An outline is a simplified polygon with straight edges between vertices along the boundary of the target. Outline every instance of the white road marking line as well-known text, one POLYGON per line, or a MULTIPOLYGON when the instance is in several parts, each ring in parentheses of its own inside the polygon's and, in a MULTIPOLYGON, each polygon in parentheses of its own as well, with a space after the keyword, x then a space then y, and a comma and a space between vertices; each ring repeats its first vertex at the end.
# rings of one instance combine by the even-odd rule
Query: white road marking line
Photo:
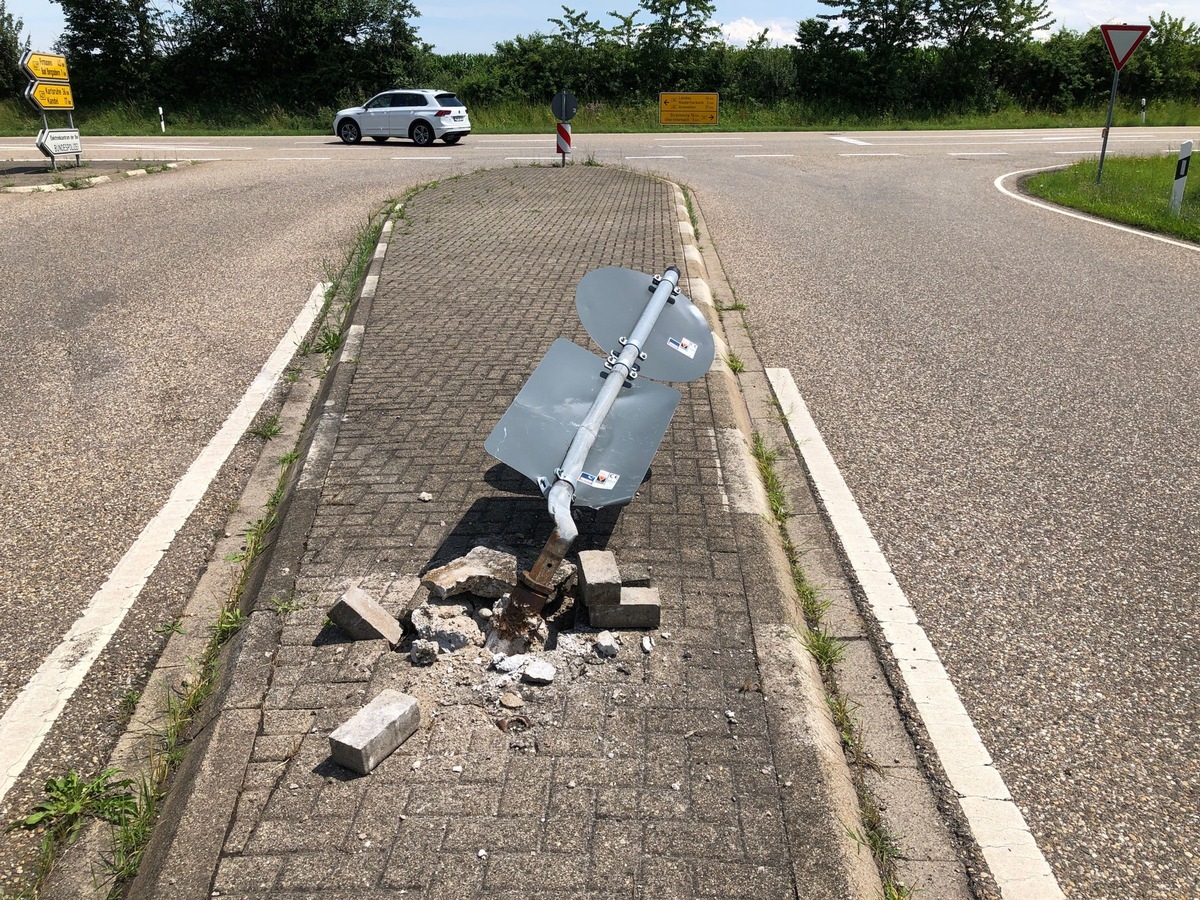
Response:
POLYGON ((425 156, 399 156, 391 157, 392 160, 407 160, 411 161, 432 160, 451 160, 454 158, 450 156, 425 156))
POLYGON ((537 157, 506 157, 504 161, 545 161, 550 160, 557 161, 560 159, 556 156, 547 157, 545 156, 541 156, 537 157))
POLYGON ((185 150, 220 151, 231 151, 235 150, 248 151, 256 148, 245 146, 215 146, 203 143, 188 145, 158 144, 132 144, 89 141, 85 140, 85 146, 119 149, 140 149, 161 152, 185 150))
POLYGON ((870 146, 871 142, 861 140, 847 137, 837 136, 831 136, 831 140, 843 142, 856 145, 870 146))
POLYGON ((686 156, 672 155, 658 155, 656 156, 625 156, 624 159, 629 160, 640 160, 663 159, 686 159, 686 156))
POLYGON ((1052 212, 1094 224, 1110 228, 1143 238, 1160 242, 1194 252, 1200 252, 1200 245, 1188 243, 1137 229, 1052 205, 1010 190, 1004 186, 1004 181, 1017 176, 1037 172, 1050 171, 1054 169, 1065 168, 1065 164, 1046 169, 1041 167, 1013 172, 997 177, 993 183, 997 190, 1009 197, 1052 212))
POLYGON ((887 641, 943 767, 1005 900, 1063 898, 1060 886, 987 751, 938 656, 899 585, 825 443, 788 369, 766 369, 771 386, 787 418, 788 426, 850 566, 887 641))
POLYGON ((1091 149, 1084 149, 1068 151, 1054 151, 1054 155, 1070 155, 1093 154, 1097 154, 1101 151, 1098 147, 1091 149))
POLYGON ((706 136, 691 138, 677 137, 655 138, 653 142, 666 144, 673 143, 705 143, 728 142, 740 142, 746 139, 742 137, 727 137, 706 136))
POLYGON ((734 158, 793 158, 795 154, 735 154, 734 158))
POLYGON ((207 492, 208 487, 269 396, 324 304, 326 285, 317 284, 303 308, 229 417, 176 485, 166 503, 146 525, 60 643, 41 664, 0 720, 0 801, 8 793, 46 737, 91 666, 106 647, 180 530, 207 492))
MULTIPOLYGON (((541 138, 506 139, 498 138, 481 138, 476 142, 486 144, 527 144, 544 142, 548 138, 541 138)), ((549 140, 553 140, 553 136, 550 136, 549 140)))
POLYGON ((844 157, 900 157, 905 155, 897 152, 887 152, 875 153, 840 153, 839 156, 844 157))
POLYGON ((327 157, 270 157, 267 161, 329 161, 333 158, 327 157))
POLYGON ((946 155, 957 156, 1002 156, 1009 155, 1007 152, 999 151, 951 151, 946 155))

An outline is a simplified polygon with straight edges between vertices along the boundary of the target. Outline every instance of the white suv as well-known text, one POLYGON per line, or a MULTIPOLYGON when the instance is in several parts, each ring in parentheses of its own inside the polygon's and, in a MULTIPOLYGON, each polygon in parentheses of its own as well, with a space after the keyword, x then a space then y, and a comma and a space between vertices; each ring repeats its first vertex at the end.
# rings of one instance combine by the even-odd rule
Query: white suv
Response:
POLYGON ((466 108, 453 93, 423 89, 393 89, 376 95, 361 106, 341 110, 334 116, 334 133, 346 144, 359 143, 364 135, 380 143, 391 137, 409 137, 417 146, 429 146, 438 138, 451 145, 470 134, 471 127, 466 108))

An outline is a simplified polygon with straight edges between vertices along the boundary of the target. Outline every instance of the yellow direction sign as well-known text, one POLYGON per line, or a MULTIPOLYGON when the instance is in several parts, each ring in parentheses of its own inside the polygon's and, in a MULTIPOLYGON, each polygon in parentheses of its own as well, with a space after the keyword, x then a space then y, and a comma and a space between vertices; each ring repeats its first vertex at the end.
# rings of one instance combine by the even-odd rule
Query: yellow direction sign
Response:
POLYGON ((689 125, 716 125, 718 120, 719 93, 685 93, 665 92, 660 94, 660 124, 689 125))
POLYGON ((69 111, 74 109, 73 97, 70 85, 65 83, 33 82, 27 87, 26 98, 43 111, 69 111))
POLYGON ((46 81, 69 81, 66 57, 27 51, 22 60, 22 67, 31 79, 46 81))

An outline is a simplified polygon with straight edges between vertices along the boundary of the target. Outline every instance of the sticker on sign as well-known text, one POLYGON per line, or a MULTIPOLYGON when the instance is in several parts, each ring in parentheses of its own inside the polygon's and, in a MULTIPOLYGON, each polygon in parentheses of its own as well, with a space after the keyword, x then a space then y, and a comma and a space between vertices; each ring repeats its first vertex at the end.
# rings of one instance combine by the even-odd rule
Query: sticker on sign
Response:
POLYGON ((47 156, 52 157, 68 155, 77 155, 81 153, 81 140, 79 131, 74 129, 44 129, 39 134, 37 141, 38 148, 47 156))

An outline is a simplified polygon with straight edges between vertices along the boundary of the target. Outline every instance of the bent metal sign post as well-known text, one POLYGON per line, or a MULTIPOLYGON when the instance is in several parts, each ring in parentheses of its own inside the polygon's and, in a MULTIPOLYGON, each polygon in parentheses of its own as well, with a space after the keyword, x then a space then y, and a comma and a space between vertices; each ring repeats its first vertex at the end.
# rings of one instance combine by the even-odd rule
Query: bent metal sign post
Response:
POLYGON ((75 155, 77 166, 80 162, 81 148, 80 135, 73 122, 74 104, 65 57, 26 50, 22 55, 21 68, 31 80, 25 94, 26 98, 42 115, 43 127, 37 138, 37 148, 51 160, 56 170, 58 157, 75 155), (47 120, 46 112, 66 112, 68 119, 68 128, 51 129, 47 120))

